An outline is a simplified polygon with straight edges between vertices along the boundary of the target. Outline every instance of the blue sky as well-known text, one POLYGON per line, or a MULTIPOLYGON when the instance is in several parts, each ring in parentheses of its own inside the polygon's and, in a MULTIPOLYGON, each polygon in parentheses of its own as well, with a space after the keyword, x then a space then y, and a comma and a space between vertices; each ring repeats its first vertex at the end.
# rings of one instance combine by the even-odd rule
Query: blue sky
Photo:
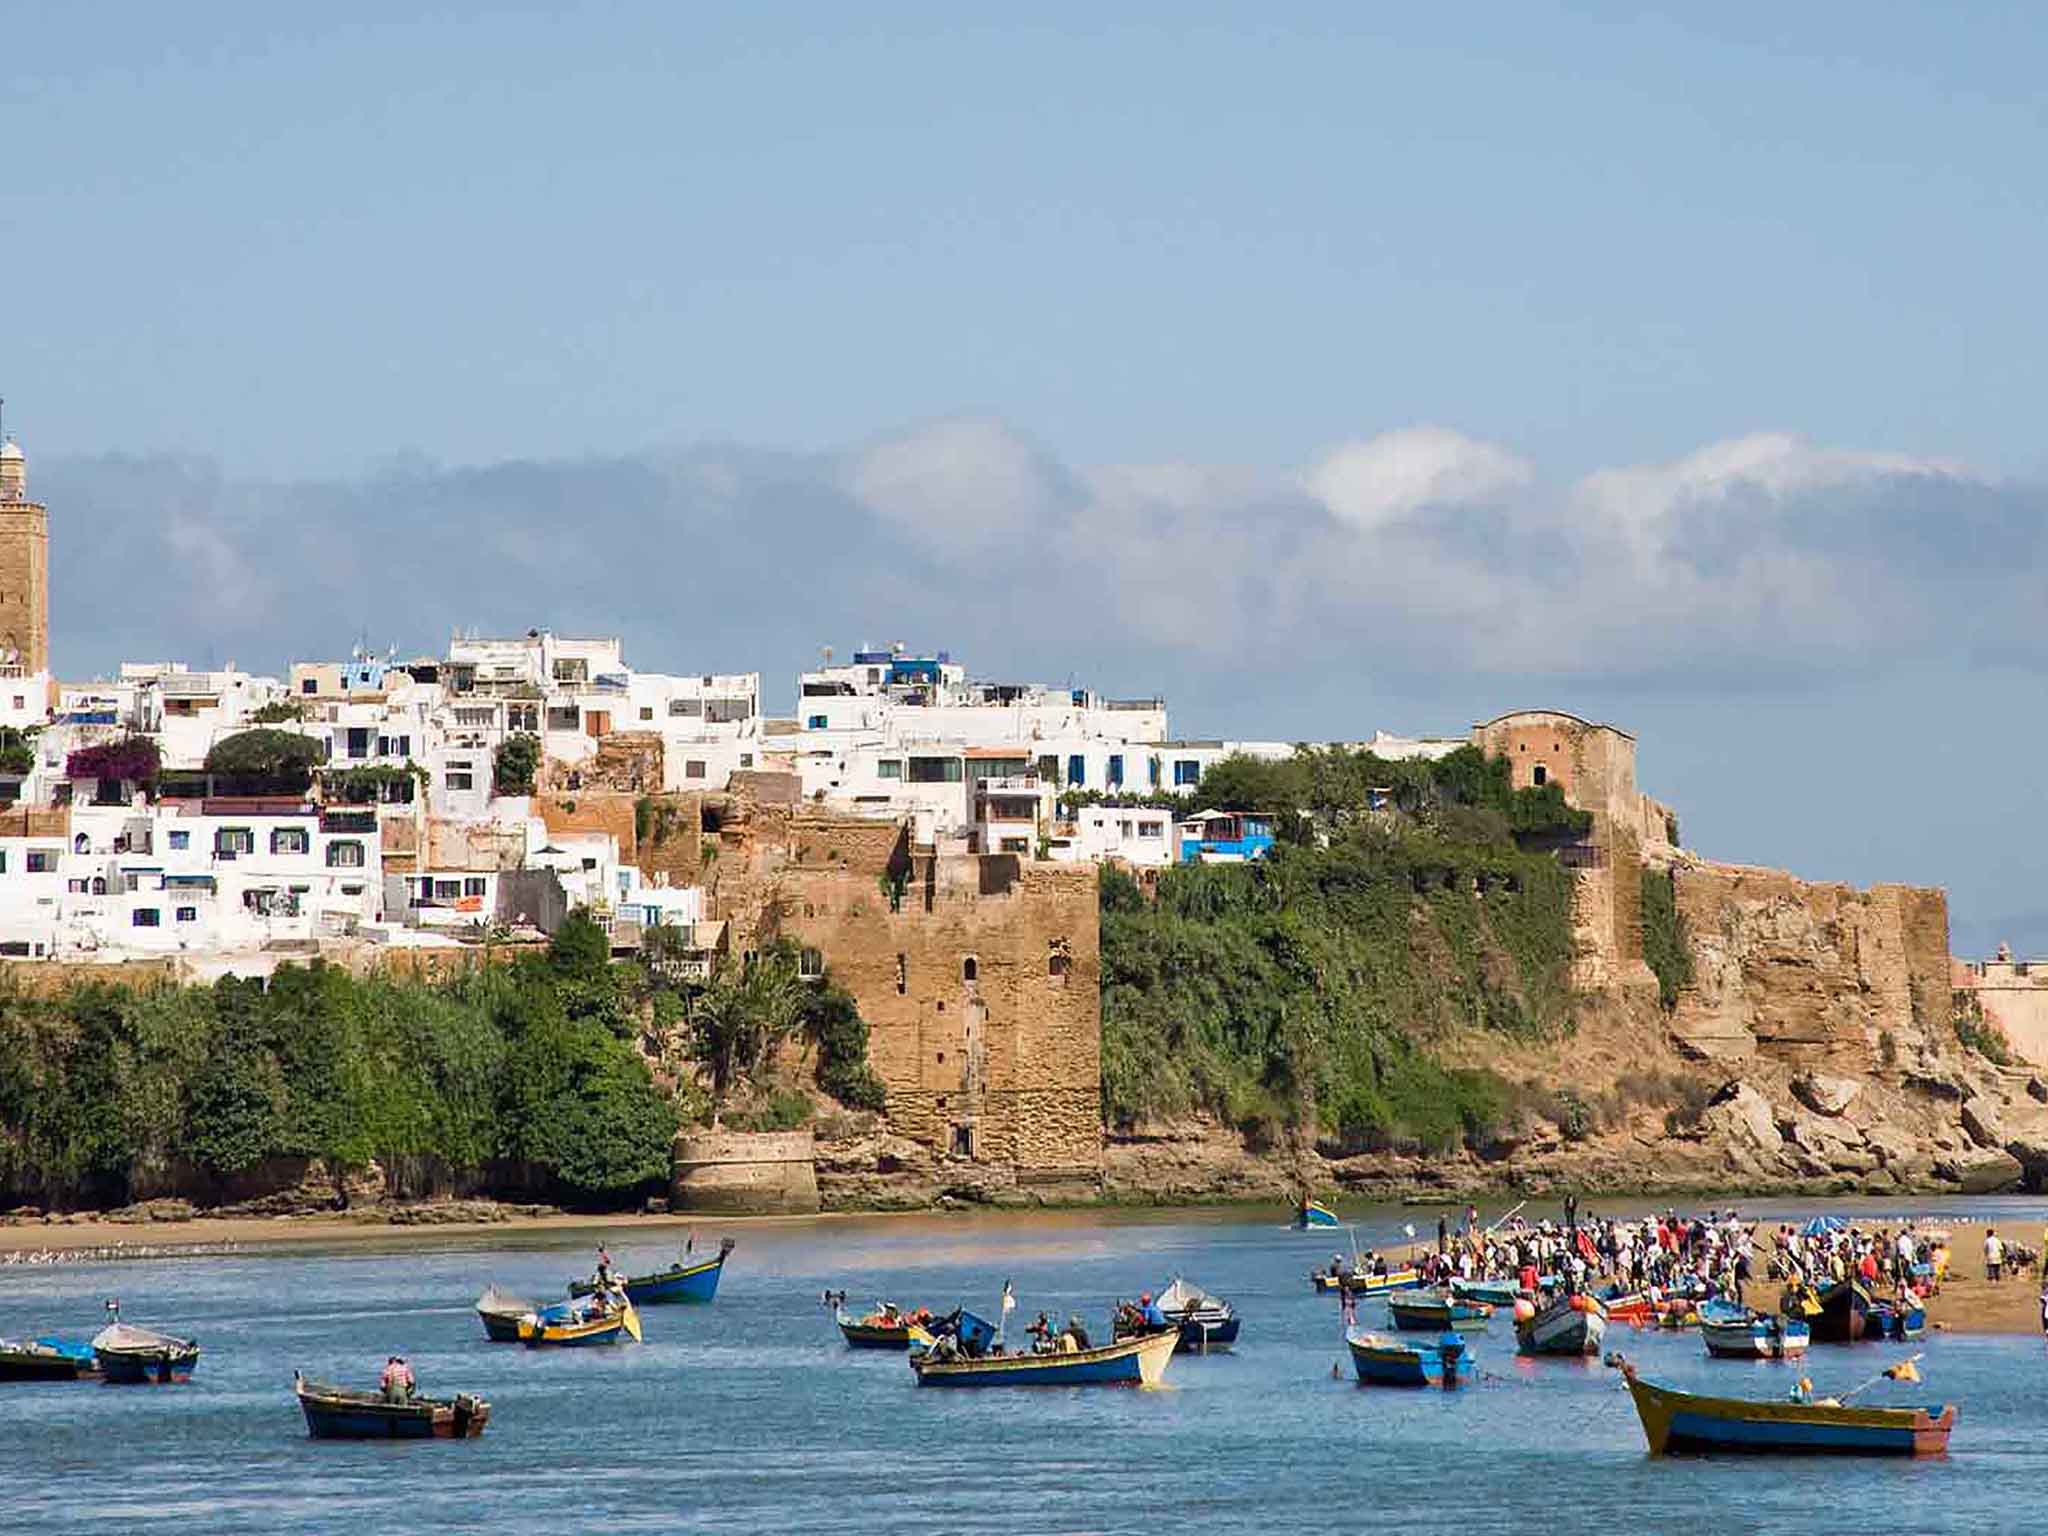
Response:
POLYGON ((2048 948, 2047 902, 2014 838, 2032 819, 2043 500, 2044 29, 2025 6, 1397 7, 1035 6, 1021 23, 954 6, 549 6, 19 7, 0 33, 0 391, 56 517, 59 662, 86 671, 147 651, 261 662, 344 648, 360 629, 425 646, 455 624, 594 623, 626 632, 643 664, 793 670, 823 641, 952 641, 992 672, 1084 676, 1121 691, 1165 686, 1189 730, 1283 736, 1446 728, 1528 701, 1611 715, 1641 730, 1646 785, 1679 802, 1702 850, 1832 877, 1948 883, 1966 949, 2004 925, 2048 948), (171 590, 107 612, 94 577, 111 546, 233 604, 171 590), (360 546, 416 537, 402 578, 360 546))

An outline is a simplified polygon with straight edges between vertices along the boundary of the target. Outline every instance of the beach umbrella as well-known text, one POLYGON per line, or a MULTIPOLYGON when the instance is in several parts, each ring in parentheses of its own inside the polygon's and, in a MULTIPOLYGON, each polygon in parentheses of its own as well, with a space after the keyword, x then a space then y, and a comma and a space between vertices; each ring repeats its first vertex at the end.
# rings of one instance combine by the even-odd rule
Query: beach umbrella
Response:
POLYGON ((1847 1230, 1848 1224, 1843 1218, 1830 1214, 1813 1217, 1802 1227, 1803 1235, 1813 1237, 1828 1235, 1847 1230))

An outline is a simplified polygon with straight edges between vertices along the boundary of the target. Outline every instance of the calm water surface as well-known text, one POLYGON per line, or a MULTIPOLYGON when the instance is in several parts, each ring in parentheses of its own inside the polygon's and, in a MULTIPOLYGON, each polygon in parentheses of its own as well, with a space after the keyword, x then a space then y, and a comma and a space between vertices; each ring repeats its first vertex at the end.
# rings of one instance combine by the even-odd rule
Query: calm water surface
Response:
MULTIPOLYGON (((269 1251, 244 1257, 0 1271, 0 1333, 91 1332, 105 1296, 119 1295, 130 1320, 196 1335, 206 1350, 192 1385, 169 1389, 33 1384, 0 1388, 0 1531, 120 1529, 184 1519, 210 1532, 449 1531, 1108 1532, 1342 1530, 1391 1522, 1406 1532, 1495 1531, 2001 1530, 2032 1522, 2048 1489, 2048 1353, 2037 1339, 1929 1336, 1922 1387, 1881 1386, 1867 1401, 1957 1400, 1962 1416, 1946 1462, 1651 1461, 1619 1376, 1592 1363, 1516 1360, 1507 1323, 1472 1330, 1482 1377, 1456 1394, 1358 1389, 1344 1364, 1335 1301, 1311 1294, 1303 1275, 1333 1243, 1239 1212, 836 1220, 735 1225, 739 1242, 714 1307, 648 1309, 645 1346, 545 1353, 485 1343, 470 1303, 487 1280, 528 1295, 556 1296, 600 1235, 458 1242, 431 1249, 269 1251), (1014 1280, 1022 1316, 1081 1310, 1101 1328, 1110 1298, 1156 1287, 1177 1272, 1234 1301, 1247 1320, 1234 1354, 1175 1359, 1164 1390, 919 1391, 900 1356, 847 1352, 816 1299, 827 1284, 869 1298, 991 1311, 1005 1277, 1014 1280), (389 1352, 410 1357, 427 1392, 480 1391, 494 1406, 482 1441, 393 1445, 311 1442, 290 1393, 291 1371, 368 1386, 389 1352)), ((1780 1396, 1793 1377, 1785 1365, 1708 1362, 1696 1334, 1610 1333, 1658 1379, 1737 1395, 1780 1396)), ((1823 1390, 1855 1385, 1908 1346, 1817 1347, 1805 1369, 1823 1390)), ((1946 1211, 2039 1225, 2043 1202, 1947 1202, 1946 1211)), ((1434 1212, 1363 1212, 1362 1236, 1384 1242, 1434 1212)), ((629 1269, 645 1268, 668 1250, 638 1232, 611 1245, 629 1269)), ((1361 1319, 1381 1326, 1384 1307, 1367 1301, 1361 1319)))

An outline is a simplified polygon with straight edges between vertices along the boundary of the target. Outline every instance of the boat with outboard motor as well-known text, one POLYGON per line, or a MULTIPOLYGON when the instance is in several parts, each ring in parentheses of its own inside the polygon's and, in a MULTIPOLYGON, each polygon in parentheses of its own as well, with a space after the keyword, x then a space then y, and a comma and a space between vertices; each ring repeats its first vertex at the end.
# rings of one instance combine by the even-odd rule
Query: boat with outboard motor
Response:
POLYGON ((1022 1353, 1006 1352, 999 1330, 969 1311, 959 1309, 931 1325, 931 1344, 912 1348, 908 1360, 919 1386, 944 1387, 1047 1386, 1150 1386, 1158 1384, 1179 1344, 1180 1331, 1173 1327, 1094 1346, 1079 1316, 1071 1316, 1065 1329, 1055 1331, 1046 1323, 1034 1324, 1034 1347, 1022 1353))
POLYGON ((1418 1387, 1434 1385, 1454 1387, 1474 1369, 1473 1359, 1461 1334, 1447 1330, 1432 1340, 1407 1339, 1371 1332, 1347 1332, 1346 1342, 1358 1381, 1364 1385, 1418 1387))
POLYGON ((846 1311, 844 1292, 828 1292, 825 1296, 826 1305, 833 1307, 835 1322, 849 1347, 859 1349, 902 1351, 918 1344, 931 1342, 932 1335, 925 1330, 935 1321, 928 1309, 918 1308, 907 1312, 888 1302, 880 1302, 868 1313, 857 1319, 846 1311))
POLYGON ((1342 1225, 1341 1220, 1333 1210, 1318 1201, 1305 1198, 1298 1204, 1292 1225, 1296 1231, 1337 1228, 1342 1225))
POLYGON ((460 1393, 448 1399, 387 1395, 382 1392, 357 1390, 311 1381, 295 1372, 294 1391, 303 1412, 310 1437, 328 1439, 462 1439, 480 1437, 490 1417, 490 1403, 477 1395, 460 1393))

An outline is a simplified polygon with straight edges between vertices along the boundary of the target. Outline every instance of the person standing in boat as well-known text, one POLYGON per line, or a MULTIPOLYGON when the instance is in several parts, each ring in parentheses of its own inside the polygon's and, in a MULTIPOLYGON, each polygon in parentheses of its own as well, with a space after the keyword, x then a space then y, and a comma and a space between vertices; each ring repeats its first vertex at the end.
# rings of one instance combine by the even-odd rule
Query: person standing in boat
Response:
POLYGON ((387 1402, 401 1403, 410 1401, 414 1394, 416 1386, 414 1375, 404 1357, 394 1355, 389 1357, 380 1378, 380 1388, 387 1402))

